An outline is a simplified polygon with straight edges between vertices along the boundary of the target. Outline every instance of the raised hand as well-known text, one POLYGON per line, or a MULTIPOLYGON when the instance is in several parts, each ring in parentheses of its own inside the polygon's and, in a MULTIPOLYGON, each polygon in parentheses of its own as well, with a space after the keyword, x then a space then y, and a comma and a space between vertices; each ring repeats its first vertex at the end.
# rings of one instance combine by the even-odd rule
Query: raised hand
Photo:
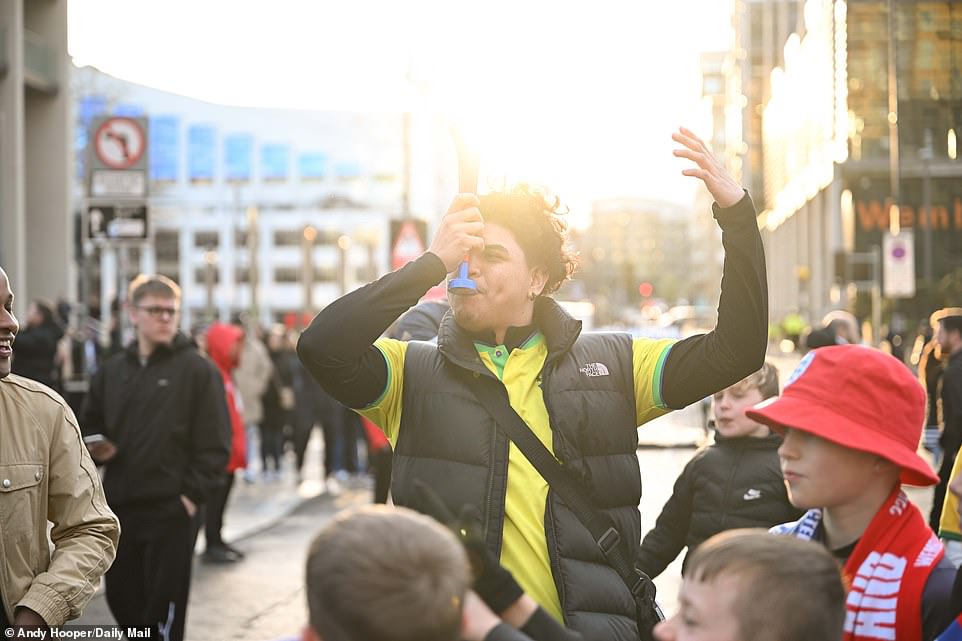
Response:
POLYGON ((690 130, 684 127, 680 127, 678 132, 672 133, 672 139, 685 147, 684 149, 677 149, 672 152, 677 157, 682 157, 693 161, 698 166, 681 171, 683 175, 696 177, 702 180, 718 205, 723 208, 728 208, 738 203, 744 195, 744 190, 735 180, 702 140, 690 130))
POLYGON ((454 198, 447 212, 442 219, 436 234, 428 250, 440 258, 448 272, 454 271, 467 254, 474 250, 483 248, 484 244, 482 235, 483 221, 479 208, 480 202, 476 194, 462 193, 454 198))

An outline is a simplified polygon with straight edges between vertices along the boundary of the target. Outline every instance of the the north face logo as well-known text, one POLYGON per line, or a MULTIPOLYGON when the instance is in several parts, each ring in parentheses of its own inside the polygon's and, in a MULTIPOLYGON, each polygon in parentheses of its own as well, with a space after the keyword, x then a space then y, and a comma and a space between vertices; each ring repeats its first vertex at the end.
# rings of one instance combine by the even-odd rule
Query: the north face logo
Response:
POLYGON ((609 371, 607 366, 602 363, 588 363, 578 370, 588 377, 609 376, 609 371))

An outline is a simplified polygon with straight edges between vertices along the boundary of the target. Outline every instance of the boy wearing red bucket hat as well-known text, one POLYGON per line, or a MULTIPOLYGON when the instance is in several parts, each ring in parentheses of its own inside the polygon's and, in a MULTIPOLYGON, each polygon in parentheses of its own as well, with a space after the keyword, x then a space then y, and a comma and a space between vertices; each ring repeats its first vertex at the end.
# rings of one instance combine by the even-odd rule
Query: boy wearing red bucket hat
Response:
POLYGON ((872 348, 844 344, 809 352, 790 377, 781 396, 746 410, 746 416, 784 435, 778 452, 791 503, 808 511, 799 521, 774 527, 771 531, 822 542, 843 564, 843 574, 851 587, 846 600, 845 640, 894 639, 901 641, 932 641, 952 619, 949 601, 955 569, 944 557, 944 548, 915 505, 901 492, 901 483, 928 486, 939 482, 928 463, 916 454, 924 421, 925 391, 900 361, 872 348))

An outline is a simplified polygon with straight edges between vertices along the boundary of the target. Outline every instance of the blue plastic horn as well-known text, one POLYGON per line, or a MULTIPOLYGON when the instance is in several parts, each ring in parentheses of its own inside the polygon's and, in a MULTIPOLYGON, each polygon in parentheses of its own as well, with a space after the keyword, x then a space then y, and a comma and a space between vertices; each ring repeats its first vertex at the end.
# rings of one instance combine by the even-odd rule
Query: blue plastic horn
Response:
POLYGON ((458 267, 457 277, 451 278, 448 282, 448 293, 456 295, 473 295, 477 294, 477 286, 474 280, 468 277, 469 267, 467 260, 463 260, 458 267))
MULTIPOLYGON (((456 128, 451 127, 451 135, 454 141, 457 153, 459 172, 459 193, 477 193, 477 187, 479 171, 479 158, 468 149, 456 128)), ((474 280, 468 277, 469 268, 467 257, 458 266, 457 277, 448 280, 448 292, 453 295, 468 296, 477 294, 477 286, 474 280)))

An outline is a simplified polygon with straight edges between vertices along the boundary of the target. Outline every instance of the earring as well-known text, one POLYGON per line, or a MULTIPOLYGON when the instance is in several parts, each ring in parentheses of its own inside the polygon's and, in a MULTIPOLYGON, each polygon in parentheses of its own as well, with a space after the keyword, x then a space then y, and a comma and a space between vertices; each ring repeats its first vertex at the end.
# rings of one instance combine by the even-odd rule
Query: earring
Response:
POLYGON ((534 301, 537 297, 537 293, 535 292, 529 292, 528 294, 528 298, 530 301, 534 301))

